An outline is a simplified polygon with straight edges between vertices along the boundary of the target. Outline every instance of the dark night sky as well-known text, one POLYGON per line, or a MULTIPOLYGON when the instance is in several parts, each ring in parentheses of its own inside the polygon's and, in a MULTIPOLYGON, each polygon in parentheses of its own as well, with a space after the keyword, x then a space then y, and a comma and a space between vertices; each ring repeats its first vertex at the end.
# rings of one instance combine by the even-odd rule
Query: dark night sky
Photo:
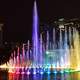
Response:
MULTIPOLYGON (((1 0, 0 3, 0 21, 4 23, 5 24, 4 27, 4 39, 8 41, 17 41, 31 39, 31 35, 32 19, 32 14, 33 4, 33 0, 1 0)), ((80 17, 80 2, 72 0, 37 0, 38 7, 39 17, 40 18, 40 22, 44 22, 48 23, 51 19, 53 22, 56 18, 63 17, 67 18, 67 17, 71 18, 76 17, 80 17)))

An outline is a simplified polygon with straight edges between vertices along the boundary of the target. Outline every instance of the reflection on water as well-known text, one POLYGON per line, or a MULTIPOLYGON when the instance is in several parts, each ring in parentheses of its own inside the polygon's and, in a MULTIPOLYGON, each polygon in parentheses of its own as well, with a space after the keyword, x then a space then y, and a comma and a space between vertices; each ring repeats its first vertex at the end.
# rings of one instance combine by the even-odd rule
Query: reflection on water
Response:
POLYGON ((80 80, 80 72, 66 73, 53 73, 47 74, 49 73, 39 74, 34 75, 32 74, 29 75, 25 74, 21 74, 11 73, 7 73, 7 71, 0 71, 0 80, 80 80))

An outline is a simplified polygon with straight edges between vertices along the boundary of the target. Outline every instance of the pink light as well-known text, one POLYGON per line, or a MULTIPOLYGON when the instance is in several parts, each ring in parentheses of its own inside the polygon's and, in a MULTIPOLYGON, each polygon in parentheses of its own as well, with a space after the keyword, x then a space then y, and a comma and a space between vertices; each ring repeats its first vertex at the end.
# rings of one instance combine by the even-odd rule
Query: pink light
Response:
POLYGON ((28 70, 27 75, 30 75, 30 72, 28 70))
POLYGON ((22 70, 21 74, 25 74, 24 70, 23 72, 22 70))
POLYGON ((16 72, 16 74, 20 74, 20 72, 16 72))

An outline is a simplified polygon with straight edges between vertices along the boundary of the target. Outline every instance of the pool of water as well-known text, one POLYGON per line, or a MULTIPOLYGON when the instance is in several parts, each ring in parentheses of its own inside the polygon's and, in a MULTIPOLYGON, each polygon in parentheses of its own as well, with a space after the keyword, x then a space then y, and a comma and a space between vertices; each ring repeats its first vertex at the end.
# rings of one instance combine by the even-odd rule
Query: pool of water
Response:
POLYGON ((0 80, 80 80, 80 72, 76 72, 66 73, 50 73, 48 74, 49 73, 37 74, 29 74, 29 75, 24 73, 24 74, 10 73, 9 73, 6 71, 0 71, 0 80))

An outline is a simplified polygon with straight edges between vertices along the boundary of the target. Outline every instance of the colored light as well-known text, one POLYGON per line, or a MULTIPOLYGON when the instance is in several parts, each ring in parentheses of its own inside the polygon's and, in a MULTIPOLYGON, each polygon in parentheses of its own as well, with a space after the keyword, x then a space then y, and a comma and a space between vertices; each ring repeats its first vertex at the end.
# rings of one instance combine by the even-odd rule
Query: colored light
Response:
MULTIPOLYGON (((38 21, 38 17, 36 1, 34 3, 34 8, 33 12, 34 10, 33 17, 33 33, 32 38, 33 36, 32 47, 33 45, 32 49, 29 48, 30 44, 28 40, 28 51, 24 45, 23 46, 22 50, 21 52, 19 47, 18 46, 18 50, 17 52, 14 50, 13 54, 11 54, 11 56, 8 62, 9 63, 4 64, 0 66, 1 69, 6 69, 9 71, 7 72, 13 73, 20 74, 19 70, 21 70, 21 74, 25 74, 26 71, 24 70, 30 70, 33 68, 33 74, 37 74, 37 72, 41 74, 45 73, 43 72, 48 72, 46 73, 50 74, 50 69, 54 70, 56 70, 52 72, 56 74, 59 71, 61 72, 59 73, 70 72, 76 72, 80 71, 80 49, 79 51, 80 47, 80 38, 79 31, 75 28, 72 29, 70 26, 67 32, 67 30, 63 24, 60 24, 59 27, 59 41, 55 41, 57 36, 56 36, 55 32, 57 29, 55 28, 53 33, 53 37, 52 38, 50 36, 51 33, 49 34, 50 31, 46 31, 46 41, 43 40, 43 34, 39 35, 41 36, 39 39, 38 31, 39 33, 38 27, 39 29, 38 23, 39 25, 38 21), (50 40, 50 37, 52 39, 53 38, 54 39, 54 43, 53 44, 50 40), (64 28, 64 31, 62 31, 62 28, 64 28), (17 53, 18 53, 17 55, 16 57, 16 53, 17 53), (30 58, 35 58, 33 59, 30 58), (64 32, 64 36, 63 34, 64 32), (53 45, 53 49, 52 47, 53 45), (56 71, 57 69, 58 71, 56 71), (52 65, 54 66, 51 66, 52 65)), ((27 73, 29 76, 30 72, 28 71, 27 73)))
POLYGON ((50 74, 50 71, 47 71, 48 74, 50 74))
POLYGON ((33 71, 33 74, 36 74, 36 71, 33 71))
POLYGON ((26 73, 22 71, 21 74, 25 74, 26 73))
POLYGON ((53 73, 57 74, 57 71, 53 71, 53 73))
POLYGON ((62 71, 61 69, 60 73, 64 73, 63 69, 62 71))
POLYGON ((45 73, 41 71, 40 74, 41 74, 45 73))
POLYGON ((20 72, 16 72, 16 74, 20 74, 20 72))
POLYGON ((50 52, 48 51, 46 51, 47 56, 50 52))
POLYGON ((27 75, 30 75, 30 73, 31 72, 27 71, 27 75))

